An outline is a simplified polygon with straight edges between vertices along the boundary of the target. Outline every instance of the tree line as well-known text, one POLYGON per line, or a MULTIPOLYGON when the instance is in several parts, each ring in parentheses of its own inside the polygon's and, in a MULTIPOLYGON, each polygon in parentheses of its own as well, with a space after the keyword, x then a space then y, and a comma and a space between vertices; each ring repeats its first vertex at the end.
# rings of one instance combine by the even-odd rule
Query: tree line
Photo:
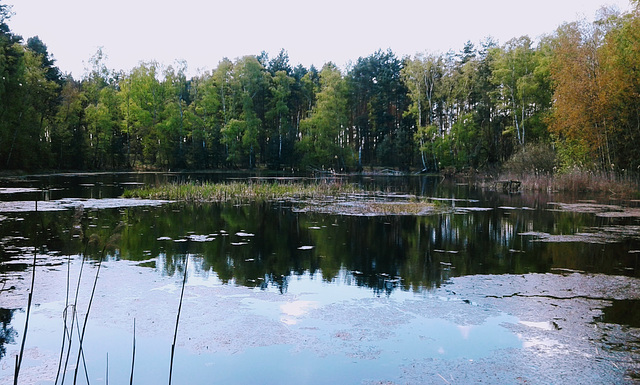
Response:
POLYGON ((90 59, 88 71, 80 81, 60 72, 45 45, 37 36, 24 40, 8 28, 11 6, 0 5, 0 169, 65 169, 72 170, 265 168, 276 170, 361 170, 367 167, 431 170, 498 167, 515 154, 527 151, 532 146, 549 146, 559 159, 557 166, 595 169, 638 170, 640 159, 640 85, 640 1, 634 0, 632 12, 621 14, 604 8, 593 24, 582 21, 563 24, 557 30, 535 42, 525 35, 500 45, 489 37, 477 46, 468 41, 460 51, 399 58, 390 50, 376 52, 341 69, 330 61, 320 68, 291 65, 285 49, 271 59, 266 53, 221 61, 215 69, 188 78, 186 61, 167 66, 145 61, 129 71, 108 69, 101 49, 90 59))

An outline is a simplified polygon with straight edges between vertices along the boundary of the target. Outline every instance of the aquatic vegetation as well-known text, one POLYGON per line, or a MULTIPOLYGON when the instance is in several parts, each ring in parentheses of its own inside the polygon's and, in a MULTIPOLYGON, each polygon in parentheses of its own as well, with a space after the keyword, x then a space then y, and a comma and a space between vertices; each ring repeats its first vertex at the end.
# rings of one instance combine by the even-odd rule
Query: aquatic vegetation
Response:
POLYGON ((74 209, 81 207, 88 209, 103 209, 148 206, 158 206, 169 202, 168 201, 154 200, 123 199, 119 198, 111 199, 92 199, 69 198, 49 201, 4 201, 0 202, 0 212, 7 213, 14 213, 36 211, 42 212, 63 211, 74 209))
MULTIPOLYGON (((521 190, 528 191, 552 191, 605 193, 613 195, 632 196, 637 196, 638 192, 638 181, 633 175, 621 174, 611 172, 593 171, 577 169, 573 169, 566 172, 551 174, 539 172, 534 172, 519 174, 510 173, 500 176, 498 180, 517 180, 521 182, 521 190)), ((493 184, 484 182, 487 187, 493 184)))
POLYGON ((517 233, 521 236, 533 236, 532 241, 553 243, 554 242, 574 242, 600 244, 613 243, 617 243, 627 239, 640 239, 640 226, 626 225, 628 226, 609 226, 586 228, 583 232, 579 232, 574 234, 552 234, 540 232, 529 232, 517 233))
POLYGON ((244 182, 212 183, 171 183, 153 187, 144 187, 126 190, 122 197, 129 198, 162 199, 195 202, 230 202, 270 201, 292 199, 309 199, 361 192, 360 188, 353 184, 331 183, 320 183, 306 184, 297 182, 291 183, 248 183, 244 182))
POLYGON ((175 183, 152 187, 146 187, 127 190, 122 195, 126 198, 140 198, 160 200, 164 199, 193 202, 235 202, 242 203, 259 201, 287 201, 296 204, 296 212, 314 212, 344 215, 423 215, 433 213, 441 206, 413 195, 403 195, 375 192, 366 192, 354 184, 332 183, 317 183, 313 184, 295 183, 254 183, 232 182, 230 183, 201 183, 195 184, 175 183))
POLYGON ((599 217, 614 218, 635 218, 640 217, 640 209, 635 207, 627 207, 618 205, 602 204, 588 202, 570 203, 551 202, 548 204, 555 207, 551 211, 555 211, 581 213, 589 213, 594 214, 599 217))
MULTIPOLYGON (((621 383, 625 374, 638 368, 637 340, 636 316, 619 317, 639 304, 637 262, 640 250, 637 202, 618 200, 576 200, 559 193, 536 202, 520 195, 487 200, 473 189, 421 190, 424 197, 366 182, 370 191, 276 197, 264 204, 249 204, 233 199, 224 204, 166 200, 169 204, 146 205, 147 199, 122 199, 124 206, 111 208, 114 201, 56 199, 56 206, 69 205, 67 209, 35 214, 28 210, 7 213, 0 229, 0 245, 7 261, 0 261, 0 284, 4 308, 21 309, 28 300, 31 266, 37 270, 34 304, 40 305, 32 316, 20 383, 53 382, 58 371, 92 382, 133 383, 134 370, 137 382, 155 383, 182 382, 196 383, 257 383, 264 372, 281 382, 354 383, 399 383, 408 379, 421 383, 522 382, 542 378, 540 382, 557 383, 556 378, 581 383, 621 383), (116 249, 103 257, 99 251, 121 220, 125 223, 116 249), (37 266, 29 263, 37 229, 47 229, 44 249, 39 249, 37 266), (298 366, 312 370, 310 377, 296 377, 298 366), (53 333, 62 333, 62 342, 50 340, 53 333), (86 241, 93 239, 91 249, 83 251, 86 241), (69 371, 64 367, 70 350, 69 371), (45 226, 37 226, 42 216, 45 226)), ((0 382, 9 381, 12 361, 20 346, 6 341, 8 353, 0 371, 0 382)), ((25 314, 16 309, 11 326, 25 323, 25 314)))
POLYGON ((430 202, 425 200, 407 201, 402 200, 400 201, 395 200, 385 201, 373 198, 372 199, 353 201, 337 201, 326 202, 310 201, 306 202, 300 207, 295 209, 296 212, 311 212, 340 215, 367 216, 390 215, 425 215, 437 213, 443 211, 443 209, 430 202))

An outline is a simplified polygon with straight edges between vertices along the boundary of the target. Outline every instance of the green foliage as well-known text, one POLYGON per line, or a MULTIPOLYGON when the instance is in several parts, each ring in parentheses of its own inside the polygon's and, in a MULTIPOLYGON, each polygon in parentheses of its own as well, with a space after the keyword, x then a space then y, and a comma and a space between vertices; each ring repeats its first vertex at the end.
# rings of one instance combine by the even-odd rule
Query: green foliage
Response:
MULTIPOLYGON (((411 126, 403 120, 404 112, 408 107, 409 103, 406 87, 402 81, 401 73, 403 62, 389 49, 387 52, 379 51, 365 58, 360 58, 347 74, 347 84, 350 98, 349 102, 351 111, 349 136, 358 154, 358 163, 361 168, 363 164, 380 165, 386 164, 386 159, 379 159, 376 155, 378 143, 388 147, 396 144, 390 144, 402 138, 410 138, 410 135, 396 136, 396 130, 407 130, 411 126)), ((402 142, 397 145, 402 146, 402 142)))
POLYGON ((320 73, 320 90, 317 95, 317 104, 313 109, 310 117, 303 120, 300 125, 301 131, 301 138, 296 147, 302 158, 301 165, 305 168, 328 169, 344 169, 353 165, 353 157, 349 148, 345 146, 345 130, 348 118, 347 101, 347 92, 346 83, 339 69, 334 64, 330 63, 325 65, 320 73))
POLYGON ((590 153, 586 144, 580 141, 568 139, 556 140, 557 154, 560 170, 564 171, 576 169, 584 169, 588 170, 597 168, 597 163, 590 157, 590 153))
POLYGON ((548 45, 542 45, 535 48, 527 37, 512 40, 500 48, 491 40, 484 41, 479 51, 469 42, 457 56, 452 53, 439 57, 421 54, 412 59, 406 59, 402 74, 412 103, 407 111, 407 115, 415 118, 416 128, 414 136, 424 170, 437 170, 441 167, 480 167, 498 164, 508 158, 516 145, 522 146, 529 140, 547 137, 545 117, 550 108, 551 90, 548 74, 548 45))
POLYGON ((509 172, 514 174, 521 175, 530 174, 551 175, 557 169, 557 159, 556 152, 550 144, 546 143, 528 143, 525 147, 516 152, 504 165, 504 169, 509 172))
POLYGON ((244 144, 244 137, 247 131, 247 123, 243 120, 232 119, 221 129, 222 139, 222 143, 226 145, 229 153, 227 161, 228 160, 234 163, 241 163, 246 156, 246 148, 244 144))
POLYGON ((215 69, 188 79, 185 61, 167 67, 155 62, 142 63, 128 72, 108 70, 102 48, 91 58, 83 80, 62 76, 46 46, 36 35, 25 42, 11 32, 6 22, 11 15, 10 6, 0 6, 0 167, 17 169, 58 168, 91 169, 201 169, 227 167, 285 169, 320 169, 345 170, 376 166, 438 171, 442 168, 493 167, 530 151, 527 144, 554 140, 561 166, 634 170, 640 168, 639 133, 640 88, 638 40, 640 36, 639 7, 624 15, 605 10, 594 24, 573 23, 560 26, 553 36, 545 37, 536 44, 527 36, 512 39, 500 46, 489 38, 477 46, 468 41, 459 53, 425 54, 399 59, 390 49, 357 59, 344 73, 330 62, 320 72, 313 67, 291 66, 285 49, 270 59, 267 53, 221 61, 215 69))
POLYGON ((86 157, 85 152, 88 148, 84 145, 86 132, 84 124, 84 116, 86 101, 86 95, 82 92, 80 84, 70 79, 66 79, 62 88, 60 95, 59 107, 55 117, 55 123, 51 135, 51 142, 52 168, 62 169, 66 168, 78 170, 85 168, 84 161, 86 157))
POLYGON ((267 129, 270 137, 273 138, 271 148, 268 154, 270 162, 276 167, 284 161, 283 151, 287 151, 287 144, 295 140, 291 136, 291 120, 288 119, 291 109, 289 106, 292 93, 292 88, 295 83, 295 79, 287 74, 285 70, 279 70, 274 74, 269 90, 271 95, 269 108, 266 114, 267 129))
POLYGON ((49 143, 52 135, 56 105, 60 87, 55 78, 50 73, 55 71, 45 45, 37 39, 30 39, 30 44, 23 45, 20 37, 11 33, 5 21, 11 16, 10 7, 2 5, 0 9, 0 151, 0 167, 7 168, 34 169, 43 166, 50 166, 51 154, 49 143))

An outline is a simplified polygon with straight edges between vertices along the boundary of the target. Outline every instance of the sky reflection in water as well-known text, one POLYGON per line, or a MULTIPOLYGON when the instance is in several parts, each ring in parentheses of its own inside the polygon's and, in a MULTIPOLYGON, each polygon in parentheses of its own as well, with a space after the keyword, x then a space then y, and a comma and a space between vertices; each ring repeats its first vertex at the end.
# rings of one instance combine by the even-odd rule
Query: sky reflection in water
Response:
MULTIPOLYGON (((265 346, 248 346, 235 353, 209 353, 207 348, 194 351, 187 341, 177 349, 174 378, 188 378, 190 384, 264 383, 270 384, 329 383, 358 383, 364 379, 400 380, 402 366, 428 359, 460 359, 473 361, 491 354, 497 349, 520 348, 524 342, 504 325, 518 323, 518 318, 504 314, 490 315, 477 324, 473 320, 463 325, 413 310, 413 304, 429 302, 430 306, 446 308, 451 300, 460 305, 461 300, 422 293, 396 291, 387 296, 380 296, 346 278, 350 273, 342 269, 341 278, 332 283, 323 280, 320 271, 316 275, 302 274, 288 280, 285 293, 280 295, 280 288, 275 285, 263 289, 257 288, 230 287, 227 296, 241 306, 246 306, 243 317, 252 318, 259 317, 267 334, 279 322, 304 342, 294 344, 278 340, 278 334, 265 346), (353 319, 351 315, 363 310, 378 318, 353 319), (353 323, 363 323, 361 329, 353 323)), ((129 379, 132 331, 97 322, 89 322, 84 348, 92 383, 105 383, 106 359, 109 353, 109 382, 124 383, 129 379)), ((166 382, 171 336, 152 338, 137 330, 135 384, 156 384, 166 382)), ((41 357, 54 356, 59 343, 59 323, 46 316, 46 311, 59 311, 62 304, 56 302, 40 305, 32 316, 29 341, 37 344, 40 353, 28 356, 23 366, 42 365, 41 357)), ((184 305, 199 308, 207 304, 204 288, 214 288, 224 284, 214 275, 203 276, 198 274, 195 263, 190 263, 188 289, 200 294, 184 305)), ((177 282, 168 277, 156 283, 156 292, 180 293, 177 282)), ((16 312, 12 324, 24 324, 24 312, 16 312)), ((180 330, 179 336, 183 336, 199 332, 180 330)), ((140 279, 149 279, 153 276, 143 273, 140 279)), ((207 311, 226 311, 218 307, 207 311)), ((210 326, 201 325, 205 333, 210 326)), ((132 267, 128 269, 149 269, 140 267, 132 267)), ((183 328, 195 326, 187 323, 183 328)), ((114 268, 107 263, 106 269, 114 268)))
MULTIPOLYGON (((548 211, 547 198, 536 196, 504 196, 457 185, 444 188, 435 183, 417 179, 407 184, 392 185, 388 188, 459 200, 451 205, 483 208, 422 217, 349 217, 292 212, 289 204, 234 205, 173 205, 83 211, 84 231, 106 238, 119 221, 126 222, 117 249, 109 254, 108 268, 139 273, 130 277, 108 281, 108 269, 98 282, 99 287, 114 290, 119 285, 148 285, 155 316, 171 324, 175 319, 175 308, 162 301, 178 299, 185 262, 189 258, 187 311, 198 311, 202 324, 193 324, 186 317, 178 335, 188 339, 177 348, 174 378, 189 378, 190 383, 360 383, 362 379, 400 381, 404 368, 437 360, 476 360, 513 349, 562 346, 547 337, 525 336, 515 330, 520 327, 551 332, 553 325, 546 315, 524 320, 490 306, 479 306, 447 290, 451 278, 461 276, 545 273, 567 270, 637 277, 639 273, 637 254, 640 244, 636 233, 607 244, 533 242, 536 238, 522 233, 574 234, 608 226, 637 226, 638 219, 599 217, 586 213, 548 211), (229 336, 247 334, 236 325, 247 323, 260 341, 244 340, 231 351, 208 352, 207 337, 217 327, 212 320, 217 312, 229 312, 229 336), (217 309, 212 303, 220 299, 226 307, 217 309)), ((43 251, 59 262, 63 256, 80 254, 83 245, 71 235, 75 215, 72 211, 53 213, 13 213, 0 220, 2 259, 0 274, 8 276, 29 266, 20 257, 28 253, 34 241, 29 238, 43 222, 47 228, 43 251)), ((92 383, 103 383, 108 351, 111 383, 126 383, 129 373, 132 335, 130 315, 113 310, 124 318, 119 324, 105 325, 107 309, 94 312, 87 331, 86 352, 92 383)), ((31 322, 28 345, 41 351, 25 358, 25 368, 42 362, 42 357, 54 357, 60 345, 61 323, 56 319, 61 313, 62 301, 39 302, 31 322)), ((169 351, 173 330, 169 328, 158 336, 146 335, 143 329, 137 337, 136 384, 164 383, 168 375, 169 351)), ((89 178, 82 183, 63 183, 64 190, 51 189, 50 200, 65 197, 107 197, 118 193, 126 183, 139 183, 135 177, 100 182, 89 178)), ((600 319, 605 322, 636 325, 636 321, 619 321, 636 302, 613 302, 600 319)), ((24 312, 11 309, 5 334, 12 337, 24 327, 24 312)), ((10 355, 1 359, 0 377, 11 375, 10 355)), ((9 355, 17 349, 19 338, 5 339, 9 355)), ((47 275, 63 274, 65 264, 53 266, 47 275)), ((158 176, 144 175, 142 183, 154 183, 158 176)), ((111 298, 114 307, 126 302, 124 298, 111 298)), ((35 193, 24 191, 27 200, 35 193)))

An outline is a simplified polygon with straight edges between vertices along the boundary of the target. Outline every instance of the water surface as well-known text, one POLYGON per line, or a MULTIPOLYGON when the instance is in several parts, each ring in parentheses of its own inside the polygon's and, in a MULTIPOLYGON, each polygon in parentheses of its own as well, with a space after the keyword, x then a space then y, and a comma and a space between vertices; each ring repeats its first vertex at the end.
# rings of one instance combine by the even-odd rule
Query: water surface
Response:
MULTIPOLYGON (((639 204, 605 197, 580 197, 552 194, 504 194, 428 177, 363 177, 353 180, 367 189, 416 194, 457 210, 425 216, 347 216, 298 212, 292 203, 276 202, 246 205, 166 203, 143 205, 107 204, 131 186, 177 180, 221 180, 248 176, 226 174, 128 173, 43 176, 2 180, 0 198, 6 206, 18 201, 57 202, 75 197, 74 204, 55 211, 23 209, 0 213, 0 353, 0 383, 12 383, 13 364, 21 342, 34 249, 38 260, 34 300, 21 379, 26 382, 54 383, 59 360, 68 277, 71 300, 82 268, 78 307, 79 322, 84 319, 100 256, 104 256, 83 344, 90 383, 120 383, 127 381, 131 371, 134 319, 136 324, 135 384, 154 384, 166 382, 182 281, 186 270, 187 277, 174 366, 174 383, 398 383, 471 382, 514 383, 523 379, 531 383, 628 382, 638 373, 638 315, 634 308, 640 298, 638 263, 640 244, 639 218, 632 215, 602 216, 596 212, 555 205, 588 202, 632 209, 639 204), (115 232, 119 237, 102 253, 103 246, 115 232)), ((65 384, 72 379, 77 346, 73 346, 65 384)))

